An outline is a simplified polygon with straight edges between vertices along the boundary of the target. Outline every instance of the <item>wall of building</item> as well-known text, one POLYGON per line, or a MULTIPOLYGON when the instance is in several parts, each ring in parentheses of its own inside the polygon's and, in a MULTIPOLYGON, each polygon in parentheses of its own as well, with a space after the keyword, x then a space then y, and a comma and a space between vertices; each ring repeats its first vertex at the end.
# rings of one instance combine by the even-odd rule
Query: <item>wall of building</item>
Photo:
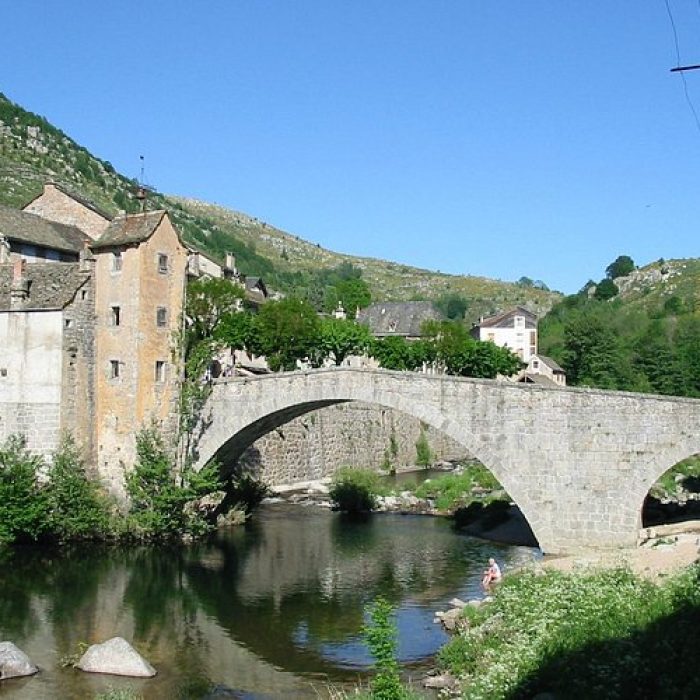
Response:
POLYGON ((61 311, 7 311, 0 314, 0 346, 2 350, 0 357, 0 440, 4 441, 11 434, 20 433, 26 437, 29 449, 47 458, 57 447, 60 436, 60 415, 63 349, 62 331, 63 315, 61 311))
POLYGON ((378 469, 388 457, 396 467, 416 465, 416 443, 423 431, 436 460, 449 460, 467 458, 468 454, 465 448, 443 433, 423 424, 419 420, 397 411, 366 403, 354 402, 321 409, 289 422, 256 441, 241 457, 241 464, 244 470, 255 475, 271 485, 277 485, 322 478, 331 475, 341 466, 347 466, 378 469))
POLYGON ((23 210, 56 222, 76 226, 84 231, 94 240, 102 234, 110 222, 90 208, 86 206, 67 195, 54 185, 49 183, 45 185, 43 193, 27 205, 23 210))
POLYGON ((77 292, 72 302, 63 310, 62 375, 62 385, 60 427, 62 431, 70 431, 82 449, 88 465, 95 465, 96 459, 94 422, 95 410, 95 316, 93 278, 89 263, 85 270, 85 283, 77 292))
POLYGON ((98 470, 106 487, 116 494, 123 494, 123 472, 134 464, 135 456, 135 433, 153 421, 160 425, 167 439, 175 442, 177 389, 179 366, 173 355, 175 336, 180 329, 187 255, 171 224, 165 217, 149 240, 139 245, 122 248, 122 266, 120 271, 113 270, 113 251, 100 249, 96 255, 96 330, 97 352, 95 371, 97 392, 96 415, 98 470), (158 269, 158 254, 168 255, 168 272, 162 274, 158 269), (157 307, 166 308, 166 326, 157 327, 157 307), (162 382, 155 377, 156 361, 165 362, 162 382), (120 326, 113 326, 112 307, 119 307, 120 326), (119 378, 111 377, 112 361, 119 363, 119 378))

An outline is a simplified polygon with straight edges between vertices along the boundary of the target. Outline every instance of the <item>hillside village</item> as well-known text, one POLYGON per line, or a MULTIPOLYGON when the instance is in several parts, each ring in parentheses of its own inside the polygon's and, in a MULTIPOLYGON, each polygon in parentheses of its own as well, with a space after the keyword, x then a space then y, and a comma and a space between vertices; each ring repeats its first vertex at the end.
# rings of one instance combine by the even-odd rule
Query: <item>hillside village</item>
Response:
MULTIPOLYGON (((123 469, 134 461, 134 434, 154 419, 165 435, 176 436, 177 406, 183 359, 174 340, 182 328, 187 281, 205 277, 227 279, 243 291, 248 306, 263 305, 271 295, 263 279, 240 274, 233 255, 228 253, 223 266, 204 252, 185 244, 167 212, 159 210, 113 216, 61 185, 50 182, 20 210, 0 205, 0 341, 6 349, 0 372, 4 392, 0 408, 0 435, 25 434, 29 448, 47 457, 56 449, 61 433, 68 430, 84 446, 89 463, 96 464, 102 479, 111 491, 120 492, 123 469)), ((537 317, 526 309, 519 308, 482 320, 471 330, 475 338, 509 348, 527 364, 520 381, 562 384, 564 372, 550 359, 537 355, 537 317)), ((417 340, 424 321, 442 318, 430 302, 378 302, 359 312, 358 321, 367 325, 376 337, 396 336, 417 340)), ((222 359, 207 376, 267 370, 265 360, 238 353, 222 359)), ((347 357, 345 366, 379 366, 367 358, 347 357)), ((346 317, 341 306, 334 316, 346 317)))

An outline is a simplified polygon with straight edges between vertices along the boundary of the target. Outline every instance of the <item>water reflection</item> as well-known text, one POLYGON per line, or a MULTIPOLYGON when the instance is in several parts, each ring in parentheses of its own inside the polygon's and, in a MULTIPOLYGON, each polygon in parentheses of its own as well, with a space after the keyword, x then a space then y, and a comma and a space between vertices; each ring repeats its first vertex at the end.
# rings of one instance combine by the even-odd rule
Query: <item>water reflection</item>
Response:
POLYGON ((135 687, 148 698, 202 697, 213 684, 253 692, 258 697, 316 697, 323 687, 312 689, 309 684, 324 678, 335 682, 356 678, 370 662, 360 638, 364 605, 381 594, 398 606, 399 652, 404 664, 421 664, 445 641, 442 631, 432 623, 433 612, 453 596, 477 595, 484 560, 495 553, 505 566, 533 556, 532 550, 487 544, 455 534, 444 519, 380 514, 361 524, 322 510, 270 505, 246 526, 215 535, 208 542, 186 547, 23 549, 2 562, 0 577, 0 638, 12 640, 29 653, 43 670, 36 678, 0 684, 0 696, 86 698, 109 687, 135 687), (75 650, 78 643, 100 641, 118 634, 132 641, 160 672, 154 680, 138 681, 89 675, 58 667, 58 658, 75 650))

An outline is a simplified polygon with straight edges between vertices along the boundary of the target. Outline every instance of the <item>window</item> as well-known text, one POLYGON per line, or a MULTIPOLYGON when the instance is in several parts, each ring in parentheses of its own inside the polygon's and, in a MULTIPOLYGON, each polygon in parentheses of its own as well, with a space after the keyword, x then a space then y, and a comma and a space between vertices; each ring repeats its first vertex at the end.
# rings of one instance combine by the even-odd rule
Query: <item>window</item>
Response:
POLYGON ((73 320, 71 319, 66 318, 64 321, 64 327, 67 329, 72 327, 73 325, 73 320))
POLYGON ((539 369, 539 361, 534 359, 532 365, 533 369, 539 369))
POLYGON ((495 342, 495 333, 488 333, 487 336, 487 340, 491 342, 495 342))
POLYGON ((122 271, 122 266, 123 260, 121 251, 116 251, 112 253, 112 271, 122 271))
POLYGON ((111 325, 116 327, 120 325, 120 306, 111 306, 111 317, 110 321, 111 325))
POLYGON ((168 256, 165 254, 158 254, 158 269, 159 273, 168 273, 168 256))
POLYGON ((158 327, 165 327, 167 324, 167 309, 164 307, 158 307, 156 317, 156 323, 158 327))
POLYGON ((118 379, 120 376, 120 362, 117 360, 110 360, 110 379, 118 379))
POLYGON ((515 319, 515 328, 524 328, 525 324, 525 320, 524 317, 520 316, 516 316, 515 319))
POLYGON ((87 290, 83 290, 85 289, 81 290, 81 300, 85 300, 87 297, 87 290))
POLYGON ((165 382, 165 369, 166 365, 165 361, 159 360, 155 362, 155 382, 165 382))

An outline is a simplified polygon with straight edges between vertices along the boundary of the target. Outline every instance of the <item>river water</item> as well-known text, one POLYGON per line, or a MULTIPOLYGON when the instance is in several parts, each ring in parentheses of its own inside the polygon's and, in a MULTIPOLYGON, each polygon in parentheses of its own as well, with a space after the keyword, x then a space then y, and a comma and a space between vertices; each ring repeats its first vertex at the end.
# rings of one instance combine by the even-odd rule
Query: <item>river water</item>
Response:
POLYGON ((370 659, 361 640, 364 605, 381 595, 396 605, 400 658, 405 675, 419 678, 447 637, 433 621, 433 614, 455 596, 465 599, 480 596, 480 575, 489 556, 495 556, 506 570, 538 556, 536 550, 488 543, 454 533, 447 519, 377 513, 364 522, 353 522, 321 508, 275 504, 262 507, 247 525, 216 533, 210 540, 195 545, 124 548, 88 545, 57 549, 20 548, 0 558, 0 640, 11 640, 28 653, 41 670, 37 676, 0 682, 0 699, 90 698, 109 689, 134 689, 146 698, 315 698, 327 696, 328 688, 366 680, 370 659), (87 674, 59 664, 61 659, 76 652, 80 642, 100 642, 117 635, 127 638, 159 671, 155 679, 141 680, 87 674))

